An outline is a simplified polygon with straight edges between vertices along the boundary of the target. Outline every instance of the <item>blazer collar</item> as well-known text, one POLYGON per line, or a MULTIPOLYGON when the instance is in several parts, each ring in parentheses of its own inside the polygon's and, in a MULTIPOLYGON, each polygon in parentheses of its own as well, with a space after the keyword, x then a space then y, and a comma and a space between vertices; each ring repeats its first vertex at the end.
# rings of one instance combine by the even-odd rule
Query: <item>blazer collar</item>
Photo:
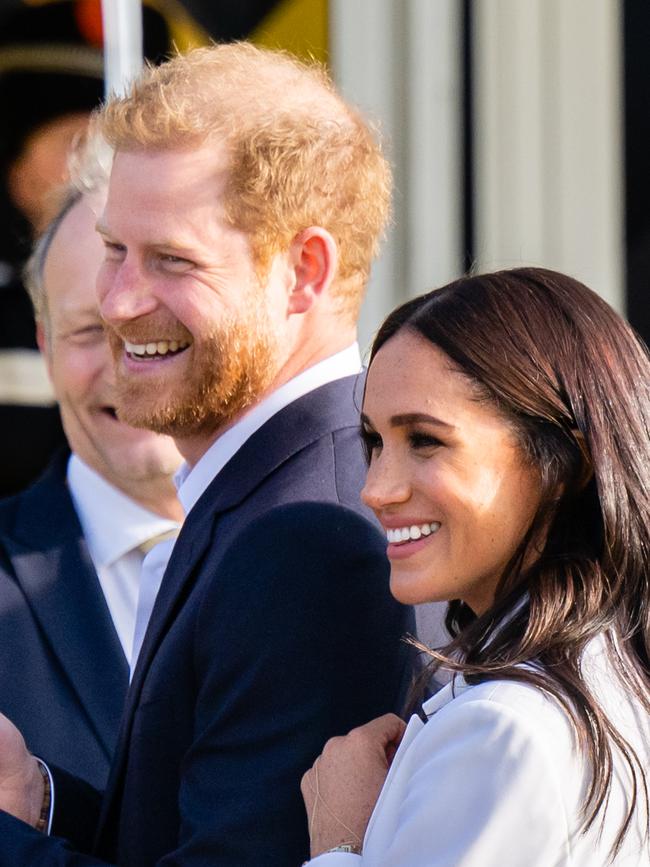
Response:
POLYGON ((17 580, 51 648, 77 693, 79 701, 92 721, 99 740, 110 756, 114 746, 128 681, 128 666, 97 579, 65 482, 66 455, 59 456, 38 482, 18 497, 14 523, 3 541, 17 580))
POLYGON ((292 456, 320 438, 338 429, 358 426, 364 374, 331 382, 309 393, 278 412, 250 437, 209 485, 187 517, 176 542, 159 591, 128 693, 116 759, 112 771, 98 832, 98 840, 107 824, 114 805, 113 797, 119 788, 127 752, 132 720, 150 663, 170 623, 182 602, 197 564, 212 542, 214 522, 220 515, 241 503, 274 471, 292 456))
POLYGON ((472 684, 468 684, 462 674, 456 674, 451 681, 446 684, 431 697, 423 703, 422 708, 424 715, 428 718, 461 694, 472 687, 472 684))
POLYGON ((212 513, 233 508, 249 496, 257 485, 293 455, 325 435, 337 429, 358 426, 365 374, 360 374, 328 383, 301 397, 278 412, 248 438, 208 486, 191 511, 188 520, 194 514, 207 510, 212 513))
POLYGON ((338 429, 357 426, 359 419, 356 407, 360 405, 364 376, 349 377, 329 383, 307 394, 277 413, 250 437, 209 485, 190 512, 176 542, 164 576, 140 653, 129 693, 129 708, 135 704, 144 673, 174 611, 174 607, 195 566, 212 541, 214 520, 221 514, 234 508, 242 502, 273 472, 294 455, 323 436, 338 429))

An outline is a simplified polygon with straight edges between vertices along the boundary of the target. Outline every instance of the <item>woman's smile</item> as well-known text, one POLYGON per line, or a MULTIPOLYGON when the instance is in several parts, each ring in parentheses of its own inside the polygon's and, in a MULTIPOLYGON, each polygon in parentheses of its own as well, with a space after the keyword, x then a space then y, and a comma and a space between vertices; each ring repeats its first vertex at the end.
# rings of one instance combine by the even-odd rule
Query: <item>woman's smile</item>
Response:
POLYGON ((400 601, 410 604, 461 598, 478 613, 491 605, 500 578, 527 533, 539 504, 540 486, 538 473, 526 460, 512 429, 492 404, 478 399, 474 388, 440 349, 406 330, 391 338, 376 354, 369 369, 362 417, 364 438, 369 458, 368 478, 361 496, 385 529, 388 543, 387 555, 391 563, 391 591, 400 601))

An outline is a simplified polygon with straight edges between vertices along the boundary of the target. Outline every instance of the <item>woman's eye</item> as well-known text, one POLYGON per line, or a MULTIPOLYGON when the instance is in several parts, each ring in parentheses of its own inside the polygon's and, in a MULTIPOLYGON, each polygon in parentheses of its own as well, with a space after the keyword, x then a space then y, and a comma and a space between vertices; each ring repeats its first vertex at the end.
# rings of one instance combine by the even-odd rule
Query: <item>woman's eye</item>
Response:
POLYGON ((441 441, 436 437, 430 434, 422 432, 413 432, 409 434, 409 443, 412 448, 417 449, 422 449, 433 448, 441 445, 441 441))
POLYGON ((375 432, 361 427, 361 436, 366 456, 369 462, 374 451, 380 448, 382 443, 380 436, 375 432))

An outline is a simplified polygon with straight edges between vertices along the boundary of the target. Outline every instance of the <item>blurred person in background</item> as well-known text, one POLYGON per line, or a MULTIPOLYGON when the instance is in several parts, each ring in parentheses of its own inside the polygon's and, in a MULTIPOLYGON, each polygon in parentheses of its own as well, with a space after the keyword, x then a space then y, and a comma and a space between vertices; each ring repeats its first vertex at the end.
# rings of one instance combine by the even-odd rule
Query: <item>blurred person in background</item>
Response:
MULTIPOLYGON (((64 438, 54 396, 36 346, 33 312, 22 283, 21 270, 35 236, 41 232, 53 216, 53 192, 67 178, 67 159, 70 147, 87 126, 89 114, 101 101, 104 94, 101 7, 100 0, 45 0, 37 5, 16 4, 0 13, 0 222, 3 228, 0 238, 0 497, 18 491, 38 476, 64 438)), ((161 60, 171 45, 170 27, 163 16, 145 5, 143 11, 144 55, 154 61, 161 60)))
POLYGON ((116 419, 113 362, 96 303, 95 278, 103 257, 103 246, 96 232, 92 197, 70 189, 58 215, 37 242, 26 272, 26 284, 35 307, 38 339, 58 403, 71 453, 62 449, 41 478, 28 489, 0 503, 0 710, 20 726, 33 751, 50 754, 58 765, 98 787, 105 785, 127 687, 142 561, 155 540, 177 532, 183 515, 171 477, 182 460, 170 438, 130 427, 116 419))

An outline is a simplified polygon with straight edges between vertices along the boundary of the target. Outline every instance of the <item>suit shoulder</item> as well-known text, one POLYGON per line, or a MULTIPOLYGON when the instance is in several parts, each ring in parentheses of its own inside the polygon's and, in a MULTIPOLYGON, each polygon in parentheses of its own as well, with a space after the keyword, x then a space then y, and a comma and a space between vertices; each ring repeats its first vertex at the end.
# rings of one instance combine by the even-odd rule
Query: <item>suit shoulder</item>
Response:
POLYGON ((343 569, 348 573, 355 570, 361 575, 371 569, 387 572, 387 562, 385 557, 386 541, 379 529, 367 516, 352 508, 333 502, 304 500, 277 505, 259 514, 251 520, 240 524, 226 545, 219 545, 215 536, 215 551, 221 553, 220 559, 228 570, 237 564, 243 570, 247 565, 261 573, 282 573, 289 582, 296 579, 307 570, 312 574, 330 571, 333 582, 343 569))
POLYGON ((375 523, 359 510, 340 503, 325 501, 299 500, 278 505, 259 514, 245 526, 233 540, 233 545, 294 540, 289 550, 296 550, 299 546, 306 546, 312 551, 318 548, 328 549, 334 543, 340 548, 348 549, 365 545, 377 546, 385 553, 386 542, 383 535, 375 523))
POLYGON ((467 701, 484 701, 497 713, 501 712, 515 714, 523 718, 534 720, 537 726, 542 718, 545 725, 560 720, 563 724, 568 721, 567 713, 560 703, 558 699, 533 684, 509 680, 498 680, 480 684, 468 691, 467 701))
POLYGON ((76 514, 63 471, 62 473, 57 461, 52 463, 43 475, 26 488, 9 497, 0 499, 0 531, 13 535, 14 530, 20 535, 20 527, 28 528, 24 532, 30 534, 29 528, 36 526, 50 526, 57 525, 61 522, 69 523, 76 514))
POLYGON ((216 536, 214 547, 204 563, 204 573, 208 579, 208 596, 224 600, 232 595, 239 597, 244 587, 254 590, 256 605, 273 604, 272 600, 278 592, 298 608, 304 599, 337 599, 337 587, 348 594, 380 593, 388 597, 388 563, 385 556, 385 539, 374 524, 356 511, 337 504, 305 501, 286 504, 262 513, 242 527, 224 544, 219 545, 216 536))
POLYGON ((319 436, 293 453, 289 459, 265 480, 263 488, 279 493, 280 501, 317 500, 343 504, 356 511, 361 511, 370 516, 370 512, 363 507, 360 498, 360 492, 365 482, 367 466, 357 425, 322 432, 319 436))
POLYGON ((388 647, 393 651, 400 645, 400 638, 411 625, 409 609, 399 604, 390 594, 388 562, 385 556, 386 541, 375 525, 357 512, 336 504, 316 502, 297 502, 278 507, 260 515, 246 526, 220 551, 215 539, 215 559, 204 561, 205 589, 202 595, 196 632, 202 643, 215 632, 215 622, 222 640, 242 643, 241 635, 262 634, 281 645, 288 641, 293 649, 304 640, 305 646, 325 646, 336 636, 345 635, 348 647, 353 635, 355 643, 380 642, 385 653, 388 647))

